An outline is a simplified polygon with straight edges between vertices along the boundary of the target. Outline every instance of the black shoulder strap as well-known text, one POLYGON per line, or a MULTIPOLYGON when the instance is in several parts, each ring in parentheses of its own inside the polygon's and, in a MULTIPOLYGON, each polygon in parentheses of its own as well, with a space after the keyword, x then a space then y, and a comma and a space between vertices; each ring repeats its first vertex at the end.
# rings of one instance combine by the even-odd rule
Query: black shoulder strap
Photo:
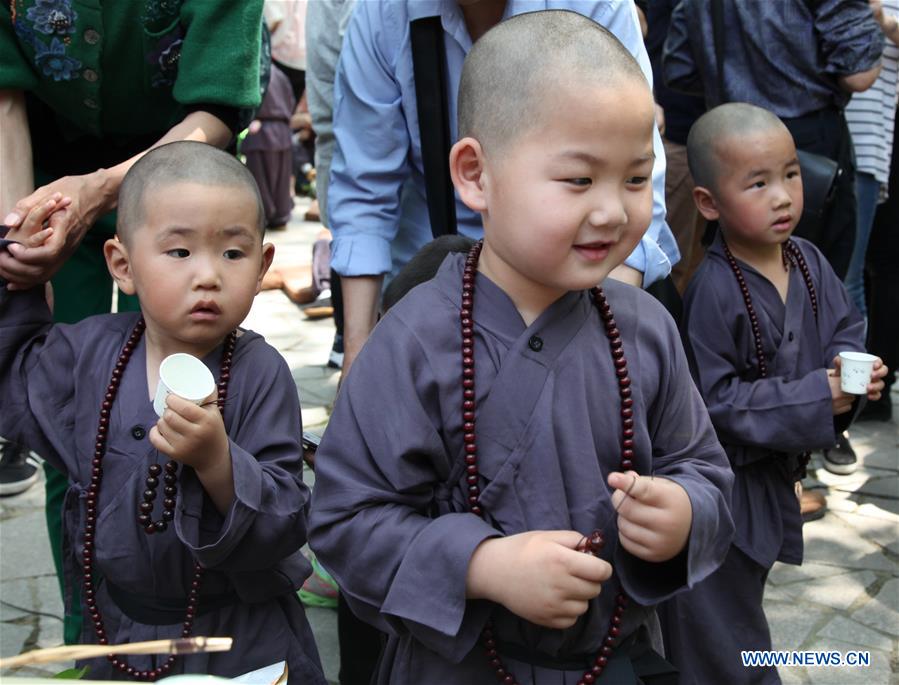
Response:
POLYGON ((723 0, 711 0, 711 14, 717 78, 717 85, 718 105, 728 101, 725 89, 724 72, 724 31, 723 0))
POLYGON ((411 21, 410 27, 413 67, 426 192, 431 229, 434 237, 457 233, 454 192, 449 171, 449 154, 451 146, 447 89, 447 74, 442 25, 439 17, 427 17, 411 21))

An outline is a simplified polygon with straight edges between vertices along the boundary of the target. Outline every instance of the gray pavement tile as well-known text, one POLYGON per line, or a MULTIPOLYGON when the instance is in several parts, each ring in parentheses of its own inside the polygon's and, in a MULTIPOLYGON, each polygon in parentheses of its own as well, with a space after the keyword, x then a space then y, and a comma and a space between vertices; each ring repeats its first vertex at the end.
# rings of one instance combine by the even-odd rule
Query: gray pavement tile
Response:
POLYGON ((798 605, 794 599, 786 602, 769 601, 767 595, 764 604, 764 609, 770 628, 773 650, 790 650, 797 649, 806 642, 814 627, 826 621, 828 616, 834 615, 831 610, 821 607, 807 607, 803 605, 798 605))
POLYGON ((768 584, 781 585, 800 582, 808 583, 817 578, 822 577, 838 575, 847 573, 847 569, 833 564, 824 564, 806 561, 801 565, 795 565, 776 562, 768 577, 768 584))
POLYGON ((874 518, 881 518, 890 521, 896 521, 899 516, 899 509, 895 500, 890 500, 883 498, 858 496, 854 498, 859 505, 856 512, 861 515, 874 518))
MULTIPOLYGON (((877 601, 899 613, 899 578, 891 578, 884 584, 876 596, 877 601)), ((896 627, 899 628, 899 623, 896 627)))
POLYGON ((806 583, 794 583, 785 585, 780 588, 795 599, 799 599, 841 610, 847 610, 877 579, 877 575, 867 569, 838 575, 819 577, 812 582, 806 583))
POLYGON ((887 606, 876 599, 869 602, 852 614, 851 618, 857 622, 891 636, 895 639, 899 639, 899 612, 887 606))
POLYGON ((864 483, 858 488, 854 489, 855 492, 883 498, 894 498, 899 499, 899 476, 892 475, 885 477, 872 477, 864 483))
POLYGON ((21 515, 0 524, 0 548, 4 549, 0 557, 0 576, 3 580, 55 573, 46 533, 44 514, 42 508, 21 515))
POLYGON ((862 536, 884 547, 893 553, 899 556, 899 516, 886 511, 884 517, 872 517, 857 513, 857 508, 855 512, 838 511, 833 514, 858 530, 862 536))
POLYGON ((805 560, 812 562, 825 563, 852 569, 867 569, 899 574, 899 564, 886 557, 877 545, 861 537, 858 530, 831 514, 822 519, 804 526, 805 560))
POLYGON ((339 651, 337 635, 337 612, 332 609, 313 607, 305 607, 306 614, 313 631, 326 678, 330 682, 337 682, 339 666, 339 651))
POLYGON ((895 639, 881 633, 843 616, 835 616, 829 623, 817 632, 817 639, 827 638, 856 646, 855 648, 867 648, 884 650, 888 652, 895 647, 895 639))

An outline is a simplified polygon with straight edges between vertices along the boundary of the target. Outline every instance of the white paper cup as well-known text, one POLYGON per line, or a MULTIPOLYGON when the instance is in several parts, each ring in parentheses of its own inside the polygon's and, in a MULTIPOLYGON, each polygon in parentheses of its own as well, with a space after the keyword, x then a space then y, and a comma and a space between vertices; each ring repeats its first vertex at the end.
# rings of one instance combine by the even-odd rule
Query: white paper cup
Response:
POLYGON ((161 417, 166 407, 166 399, 169 394, 175 394, 187 400, 198 404, 211 395, 215 389, 215 382, 212 373, 201 360, 189 354, 183 353, 176 353, 165 358, 160 365, 158 383, 153 404, 155 412, 161 417))
POLYGON ((878 357, 867 353, 846 351, 839 353, 841 364, 840 378, 842 391, 850 394, 867 395, 867 386, 871 380, 874 363, 878 357))

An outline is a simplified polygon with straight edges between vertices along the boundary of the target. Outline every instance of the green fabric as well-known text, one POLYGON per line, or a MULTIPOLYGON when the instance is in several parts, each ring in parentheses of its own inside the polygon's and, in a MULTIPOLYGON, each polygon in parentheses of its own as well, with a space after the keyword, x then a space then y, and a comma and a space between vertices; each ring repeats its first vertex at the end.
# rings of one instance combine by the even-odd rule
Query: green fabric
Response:
POLYGON ((185 117, 187 104, 215 104, 241 108, 260 105, 259 63, 263 0, 224 1, 201 0, 58 0, 70 11, 70 26, 47 34, 38 18, 43 15, 35 0, 14 0, 0 4, 0 88, 31 91, 57 113, 71 139, 85 132, 97 136, 130 136, 165 131, 185 117))

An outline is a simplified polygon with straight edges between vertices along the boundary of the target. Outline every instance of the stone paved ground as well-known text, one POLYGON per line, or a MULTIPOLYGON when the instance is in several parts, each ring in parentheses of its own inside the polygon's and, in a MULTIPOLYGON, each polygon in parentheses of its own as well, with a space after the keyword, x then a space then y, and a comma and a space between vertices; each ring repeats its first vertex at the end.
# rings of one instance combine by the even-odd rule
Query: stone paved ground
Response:
MULTIPOLYGON (((780 669, 784 683, 899 685, 899 430, 895 419, 889 423, 861 423, 854 430, 851 437, 862 464, 853 476, 836 477, 817 467, 811 484, 827 493, 829 512, 823 519, 805 527, 806 559, 801 568, 778 564, 771 573, 765 603, 776 650, 870 650, 869 668, 802 668, 780 669)), ((31 648, 58 645, 61 641, 61 608, 43 523, 43 488, 37 485, 22 495, 0 499, 0 655, 12 655, 31 648)), ((331 320, 310 321, 278 290, 260 294, 245 325, 261 333, 284 354, 298 385, 306 428, 321 431, 325 426, 337 386, 338 374, 325 366, 333 335, 331 320)), ((299 203, 289 231, 269 235, 277 247, 276 266, 308 263, 318 225, 300 221, 305 206, 299 203)), ((338 654, 334 611, 313 608, 309 613, 328 678, 336 682, 338 654)), ((46 675, 64 667, 20 670, 17 675, 46 675)), ((893 393, 894 414, 899 415, 899 393, 893 393)), ((307 483, 315 482, 307 471, 307 483)))

